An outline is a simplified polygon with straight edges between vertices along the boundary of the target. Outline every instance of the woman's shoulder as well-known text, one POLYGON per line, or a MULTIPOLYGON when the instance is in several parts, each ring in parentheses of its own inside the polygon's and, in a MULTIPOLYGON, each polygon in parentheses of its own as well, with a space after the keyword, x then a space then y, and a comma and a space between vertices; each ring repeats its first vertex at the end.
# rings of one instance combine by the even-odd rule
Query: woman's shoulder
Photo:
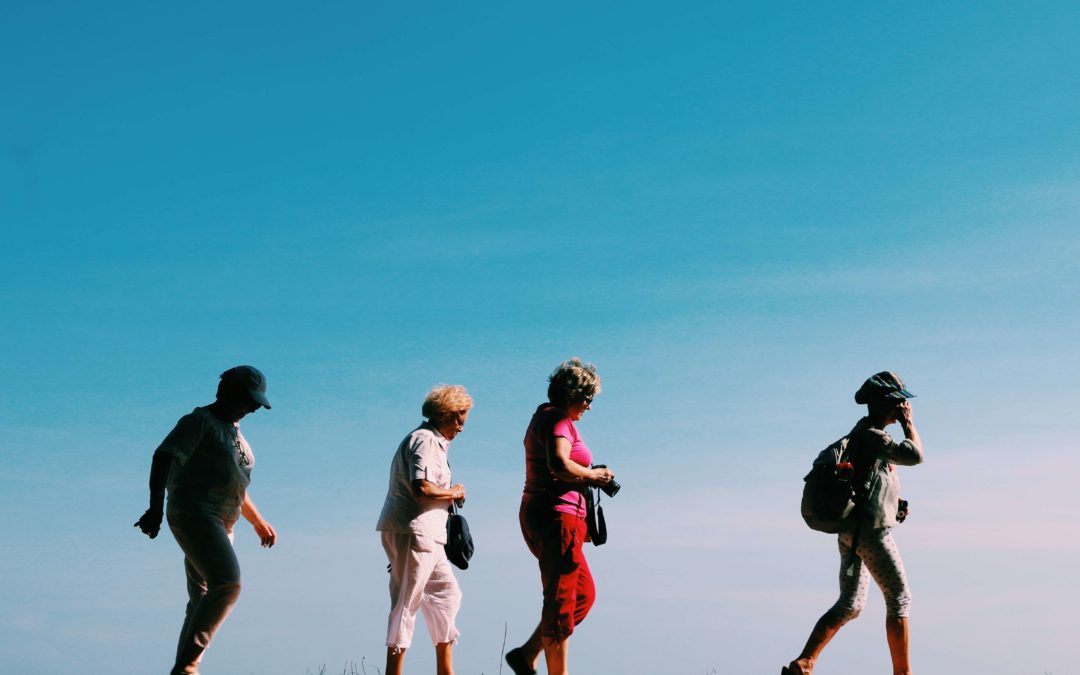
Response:
POLYGON ((566 411, 549 403, 545 403, 538 406, 534 412, 530 422, 530 426, 537 428, 547 425, 549 426, 563 418, 567 418, 566 411))
POLYGON ((566 410, 550 404, 546 404, 537 409, 536 415, 536 419, 543 422, 545 426, 551 427, 568 425, 573 428, 573 423, 566 410))
POLYGON ((572 422, 566 411, 549 403, 539 406, 532 416, 526 435, 527 443, 530 436, 536 441, 543 443, 552 436, 569 436, 575 433, 572 422))
POLYGON ((849 435, 849 443, 856 452, 877 455, 893 446, 894 442, 890 434, 884 430, 871 426, 866 418, 862 418, 855 426, 849 435))
POLYGON ((402 444, 413 449, 423 446, 430 445, 441 445, 445 443, 445 439, 440 433, 427 423, 423 423, 408 434, 403 440, 402 444))
POLYGON ((198 406, 188 413, 180 417, 177 422, 177 428, 181 428, 190 432, 201 431, 215 423, 216 419, 204 406, 198 406))

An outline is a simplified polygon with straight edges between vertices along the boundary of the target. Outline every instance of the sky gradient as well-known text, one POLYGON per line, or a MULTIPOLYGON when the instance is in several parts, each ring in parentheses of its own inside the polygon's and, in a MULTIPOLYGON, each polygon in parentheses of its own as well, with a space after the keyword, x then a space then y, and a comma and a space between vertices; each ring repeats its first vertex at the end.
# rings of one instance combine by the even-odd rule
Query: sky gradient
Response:
MULTIPOLYGON (((1074 497, 1080 447, 1064 426, 1080 399, 1080 227, 1080 13, 1074 3, 604 3, 544 5, 319 3, 315 6, 44 2, 4 7, 0 16, 0 312, 0 524, 5 601, 0 604, 0 660, 12 673, 165 673, 186 602, 180 552, 168 533, 151 542, 130 527, 145 507, 150 454, 180 416, 211 399, 219 372, 245 362, 266 372, 273 407, 242 422, 258 459, 250 493, 279 533, 279 546, 263 552, 245 522, 237 527, 245 592, 205 660, 204 674, 298 675, 364 659, 381 667, 388 604, 384 558, 375 530, 393 448, 418 423, 421 398, 435 382, 464 383, 477 405, 450 452, 456 478, 466 483, 477 558, 464 573, 458 674, 497 674, 505 624, 510 646, 526 638, 539 614, 539 574, 517 531, 525 427, 555 364, 573 355, 597 363, 605 389, 578 427, 600 461, 611 465, 625 489, 606 505, 611 542, 587 552, 599 586, 596 609, 572 640, 573 671, 598 675, 741 675, 772 672, 793 657, 836 594, 836 544, 798 518, 800 482, 816 452, 848 430, 861 413, 851 395, 868 374, 891 368, 909 383, 928 462, 901 472, 914 515, 895 533, 913 586, 912 655, 919 674, 1067 675, 1080 657, 1073 636, 1080 534, 1074 497)), ((826 650, 819 673, 887 670, 881 594, 872 588, 867 610, 826 650)), ((407 658, 407 673, 434 670, 423 630, 407 658)))

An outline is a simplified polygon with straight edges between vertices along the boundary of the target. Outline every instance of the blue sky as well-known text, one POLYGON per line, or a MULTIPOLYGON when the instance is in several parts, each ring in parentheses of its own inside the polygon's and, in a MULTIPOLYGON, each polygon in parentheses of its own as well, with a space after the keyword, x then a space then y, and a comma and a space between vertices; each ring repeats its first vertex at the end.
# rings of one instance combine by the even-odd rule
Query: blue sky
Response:
MULTIPOLYGON (((434 382, 465 383, 477 406, 452 454, 480 551, 473 567, 459 576, 465 591, 458 672, 495 674, 506 622, 511 645, 523 640, 539 612, 538 576, 515 525, 523 467, 520 439, 552 366, 574 354, 598 364, 605 388, 580 430, 626 488, 607 508, 612 543, 588 552, 600 587, 596 611, 573 641, 577 673, 760 673, 791 659, 836 592, 833 542, 804 528, 796 513, 801 477, 816 451, 846 431, 859 414, 850 394, 869 373, 896 369, 912 388, 929 461, 902 474, 915 515, 896 535, 914 587, 913 660, 920 673, 1065 673, 1078 656, 1067 631, 1080 590, 1072 574, 1080 549, 1071 477, 1080 467, 1075 438, 1064 428, 1078 401, 1080 144, 1079 13, 1071 3, 684 3, 673 7, 636 3, 376 7, 369 4, 91 5, 58 2, 4 7, 0 27, 0 218, 6 245, 0 248, 0 426, 0 530, 6 539, 0 569, 9 589, 0 610, 0 659, 20 673, 143 673, 166 668, 185 601, 180 554, 168 535, 150 543, 129 527, 143 509, 150 453, 180 415, 211 399, 217 373, 240 362, 266 371, 274 407, 243 422, 259 460, 251 492, 282 538, 268 553, 242 525, 237 540, 247 586, 204 671, 291 675, 366 657, 380 665, 387 604, 381 548, 373 531, 394 446, 418 422, 421 397, 434 382)), ((887 668, 880 596, 873 590, 868 610, 826 651, 823 673, 887 668)), ((419 639, 409 657, 410 672, 430 671, 430 649, 419 639)))

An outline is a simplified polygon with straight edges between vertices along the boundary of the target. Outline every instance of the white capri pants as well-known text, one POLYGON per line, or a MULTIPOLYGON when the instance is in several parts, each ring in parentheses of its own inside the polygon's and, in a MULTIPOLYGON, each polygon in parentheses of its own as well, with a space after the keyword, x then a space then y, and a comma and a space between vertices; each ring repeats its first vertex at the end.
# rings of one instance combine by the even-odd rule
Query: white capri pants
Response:
POLYGON ((433 538, 421 535, 383 531, 382 543, 390 565, 389 591, 391 600, 386 645, 399 651, 411 647, 417 610, 422 611, 433 645, 455 642, 460 634, 455 625, 455 620, 461 604, 462 593, 446 556, 443 544, 436 543, 433 538))
POLYGON ((885 595, 887 617, 908 618, 911 596, 902 559, 888 528, 872 529, 862 527, 854 560, 851 555, 852 532, 841 533, 838 538, 841 566, 839 579, 840 587, 840 596, 828 613, 844 623, 857 617, 865 605, 871 576, 885 595))

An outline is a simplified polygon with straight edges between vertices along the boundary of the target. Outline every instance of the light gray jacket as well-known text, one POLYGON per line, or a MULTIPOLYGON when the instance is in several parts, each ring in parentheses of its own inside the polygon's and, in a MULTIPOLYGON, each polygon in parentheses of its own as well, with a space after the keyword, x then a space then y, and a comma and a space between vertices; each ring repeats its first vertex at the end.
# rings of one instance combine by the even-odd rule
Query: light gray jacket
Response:
POLYGON ((855 426, 849 434, 848 454, 855 466, 860 485, 865 475, 871 472, 869 495, 865 502, 864 515, 860 523, 874 529, 893 527, 898 524, 896 517, 900 495, 900 481, 895 465, 912 466, 920 463, 924 460, 923 448, 907 438, 897 444, 886 431, 871 427, 869 418, 863 417, 855 426), (872 471, 877 460, 881 460, 876 472, 872 471))

